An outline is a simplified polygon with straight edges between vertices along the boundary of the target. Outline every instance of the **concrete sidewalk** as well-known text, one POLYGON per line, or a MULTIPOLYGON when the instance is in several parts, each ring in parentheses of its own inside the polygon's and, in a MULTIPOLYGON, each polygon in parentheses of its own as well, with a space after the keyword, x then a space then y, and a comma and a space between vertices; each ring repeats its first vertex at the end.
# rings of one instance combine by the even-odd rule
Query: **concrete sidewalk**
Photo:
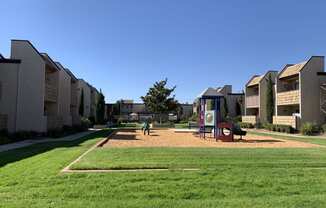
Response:
POLYGON ((25 147, 36 144, 50 142, 56 142, 69 141, 73 141, 99 130, 91 129, 85 132, 82 132, 70 135, 65 137, 59 138, 41 138, 25 140, 13 143, 2 145, 0 145, 0 152, 8 151, 11 150, 19 148, 25 147))

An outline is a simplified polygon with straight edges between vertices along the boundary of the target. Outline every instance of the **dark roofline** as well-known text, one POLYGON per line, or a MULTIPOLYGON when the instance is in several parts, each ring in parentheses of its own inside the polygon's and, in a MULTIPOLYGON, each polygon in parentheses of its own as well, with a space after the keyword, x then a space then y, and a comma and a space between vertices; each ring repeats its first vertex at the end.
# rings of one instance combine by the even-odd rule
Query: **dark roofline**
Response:
POLYGON ((67 68, 64 68, 65 70, 71 77, 72 78, 76 81, 78 80, 74 74, 67 68))
POLYGON ((20 64, 21 62, 21 60, 19 59, 8 59, 2 58, 4 59, 0 59, 0 63, 7 63, 20 64))
POLYGON ((244 95, 244 93, 229 93, 227 94, 232 96, 233 95, 244 95))
POLYGON ((58 66, 47 53, 42 52, 41 54, 44 59, 44 56, 46 56, 55 67, 60 71, 61 70, 59 66, 58 68, 58 66))
MULTIPOLYGON (((324 56, 311 56, 306 62, 304 66, 301 68, 300 72, 304 70, 304 69, 311 60, 313 58, 324 58, 324 56)), ((300 63, 301 62, 294 64, 288 64, 278 73, 277 78, 278 80, 279 78, 279 77, 283 72, 284 70, 290 66, 292 66, 300 63)))
POLYGON ((12 43, 14 41, 26 42, 36 51, 39 56, 43 59, 43 56, 41 54, 34 46, 29 40, 25 40, 11 39, 12 43))
POLYGON ((71 78, 75 81, 77 81, 77 78, 73 75, 71 71, 63 66, 60 62, 57 61, 55 62, 56 64, 57 65, 65 71, 70 77, 71 78))
POLYGON ((317 72, 317 76, 326 76, 326 72, 317 72))

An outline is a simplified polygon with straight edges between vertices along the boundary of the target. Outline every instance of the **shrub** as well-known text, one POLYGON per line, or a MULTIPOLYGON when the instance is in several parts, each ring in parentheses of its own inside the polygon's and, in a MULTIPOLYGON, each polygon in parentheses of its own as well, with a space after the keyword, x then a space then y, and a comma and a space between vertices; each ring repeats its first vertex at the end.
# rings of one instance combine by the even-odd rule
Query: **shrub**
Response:
POLYGON ((30 131, 19 131, 9 135, 9 137, 13 142, 18 141, 29 139, 31 139, 31 138, 39 136, 40 135, 36 132, 30 131))
POLYGON ((63 137, 65 135, 65 131, 64 133, 63 129, 52 129, 48 131, 47 134, 48 137, 55 138, 63 137))
POLYGON ((242 116, 240 115, 235 117, 234 116, 233 120, 235 123, 242 122, 242 116))
POLYGON ((90 116, 88 119, 90 122, 90 126, 89 127, 94 125, 95 123, 95 117, 94 116, 90 116))
POLYGON ((277 125, 280 130, 280 132, 287 133, 294 133, 294 130, 292 126, 288 125, 277 125))
POLYGON ((7 130, 1 130, 0 133, 0 145, 3 144, 5 144, 10 143, 11 139, 10 141, 9 135, 7 130))
POLYGON ((242 122, 240 122, 238 123, 241 128, 254 128, 254 125, 250 123, 242 122))
POLYGON ((85 131, 89 129, 88 128, 92 127, 90 126, 92 125, 90 120, 86 118, 81 118, 81 122, 80 129, 81 131, 85 131))
POLYGON ((68 126, 64 125, 62 128, 62 131, 66 133, 64 134, 72 134, 77 132, 77 128, 76 130, 73 126, 68 126))
POLYGON ((266 124, 263 124, 263 128, 271 131, 274 131, 286 133, 294 133, 294 128, 292 126, 288 125, 277 125, 268 123, 264 123, 266 124))
POLYGON ((258 122, 253 126, 258 129, 264 128, 263 127, 263 125, 259 122, 258 122))
POLYGON ((324 134, 325 132, 326 134, 326 124, 323 124, 321 127, 321 128, 324 134))
POLYGON ((174 123, 171 122, 161 123, 162 124, 155 122, 153 124, 154 129, 155 128, 173 128, 174 127, 174 123))
POLYGON ((303 135, 312 135, 320 133, 322 130, 322 129, 319 125, 309 122, 305 122, 307 123, 302 124, 300 131, 303 135))
POLYGON ((308 122, 303 124, 302 125, 300 131, 303 135, 313 135, 313 124, 308 122))

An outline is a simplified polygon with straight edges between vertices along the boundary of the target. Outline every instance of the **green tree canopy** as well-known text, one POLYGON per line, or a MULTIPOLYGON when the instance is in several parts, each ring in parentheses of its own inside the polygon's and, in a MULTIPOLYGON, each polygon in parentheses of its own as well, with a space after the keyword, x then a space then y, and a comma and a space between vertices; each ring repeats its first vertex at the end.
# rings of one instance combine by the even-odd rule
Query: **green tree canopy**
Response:
POLYGON ((104 124, 105 120, 104 122, 105 106, 105 98, 101 90, 100 91, 100 92, 97 98, 96 115, 96 123, 99 124, 104 124))
POLYGON ((79 114, 80 116, 84 116, 84 92, 82 88, 81 93, 80 101, 79 108, 79 114))
POLYGON ((179 104, 177 100, 175 100, 175 95, 171 95, 174 91, 176 87, 176 86, 169 88, 165 85, 167 85, 167 79, 164 80, 160 81, 159 81, 154 84, 153 87, 150 87, 146 95, 141 97, 145 105, 148 109, 154 113, 159 115, 159 120, 161 124, 162 122, 162 114, 168 113, 171 112, 176 112, 179 108, 179 104))
POLYGON ((274 102, 273 87, 273 83, 271 74, 269 74, 267 82, 267 93, 266 98, 267 116, 267 120, 269 123, 273 123, 272 122, 274 111, 274 102))

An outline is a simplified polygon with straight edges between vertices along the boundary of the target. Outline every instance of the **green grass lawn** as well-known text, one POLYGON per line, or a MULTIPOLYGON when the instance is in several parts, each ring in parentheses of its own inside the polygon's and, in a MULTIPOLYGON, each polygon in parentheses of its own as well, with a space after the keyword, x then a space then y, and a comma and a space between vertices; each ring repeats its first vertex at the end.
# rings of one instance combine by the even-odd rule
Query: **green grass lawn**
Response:
POLYGON ((255 135, 264 136, 271 136, 275 138, 285 139, 290 140, 294 140, 304 142, 313 143, 311 144, 316 144, 324 146, 326 146, 326 138, 320 137, 303 136, 295 136, 295 137, 292 135, 287 136, 286 134, 282 135, 276 135, 272 133, 274 132, 263 132, 252 131, 248 132, 249 136, 251 134, 255 135))
POLYGON ((158 172, 104 173, 61 174, 60 170, 66 166, 98 141, 109 132, 103 131, 73 142, 63 142, 39 144, 16 150, 0 153, 0 207, 145 207, 271 207, 326 207, 326 149, 322 148, 304 149, 254 149, 166 148, 137 148, 108 150, 101 152, 91 152, 79 165, 90 165, 85 160, 99 159, 96 166, 110 167, 138 167, 155 165, 172 168, 181 167, 200 167, 200 171, 181 171, 177 170, 158 172))

